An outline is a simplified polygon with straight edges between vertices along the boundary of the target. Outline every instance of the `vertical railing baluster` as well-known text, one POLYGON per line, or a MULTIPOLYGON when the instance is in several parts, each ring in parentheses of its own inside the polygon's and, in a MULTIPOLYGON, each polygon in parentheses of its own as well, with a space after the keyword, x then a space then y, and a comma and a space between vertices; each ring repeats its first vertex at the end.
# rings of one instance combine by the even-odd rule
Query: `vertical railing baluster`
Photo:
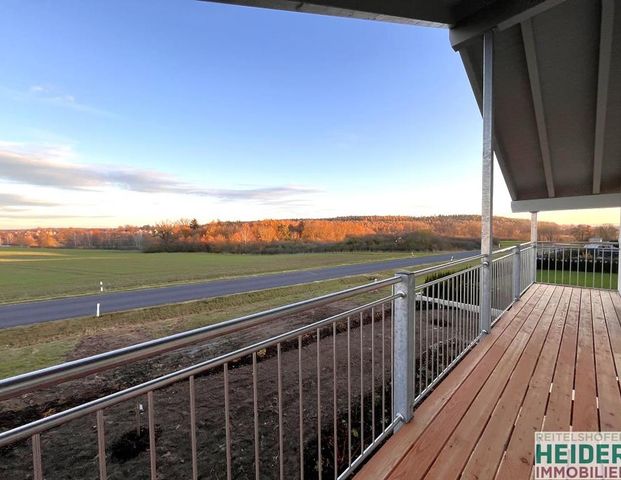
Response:
POLYGON ((317 388, 317 435, 318 455, 317 460, 318 478, 321 480, 323 467, 322 454, 322 430, 321 407, 321 368, 320 337, 320 329, 318 328, 316 332, 316 364, 317 376, 316 380, 317 388))
POLYGON ((149 447, 150 469, 151 480, 157 480, 156 450, 155 437, 155 423, 154 400, 154 395, 153 391, 149 391, 147 394, 148 421, 149 439, 149 447))
MULTIPOLYGON (((419 373, 418 380, 418 384, 413 386, 416 388, 415 393, 416 398, 424 390, 423 377, 424 354, 425 354, 423 339, 424 335, 426 343, 426 335, 423 334, 423 325, 424 317, 422 311, 419 311, 419 313, 416 317, 417 321, 415 328, 418 327, 419 337, 419 344, 417 354, 414 358, 418 360, 419 373)), ((424 294, 424 290, 422 289, 419 291, 414 290, 414 296, 419 295, 422 297, 424 294)), ((422 310, 424 304, 422 298, 419 304, 419 308, 422 310)), ((413 303, 416 309, 416 299, 413 303)))
POLYGON ((258 376, 257 353, 253 351, 252 358, 252 375, 253 407, 254 450, 255 480, 259 480, 260 476, 260 456, 259 426, 258 403, 258 376))
POLYGON ((386 430, 385 429, 385 392, 386 388, 385 377, 385 304, 382 304, 381 331, 382 330, 381 338, 382 344, 381 350, 382 360, 381 366, 382 372, 382 415, 381 419, 382 425, 382 431, 386 430))
POLYGON ((360 449, 361 447, 360 453, 364 452, 364 371, 363 338, 363 313, 360 311, 359 318, 360 350, 359 355, 360 353, 360 449))
POLYGON ((298 338, 298 388, 299 416, 298 420, 299 424, 299 446, 300 478, 304 480, 304 435, 303 420, 304 416, 303 399, 303 382, 302 359, 302 338, 301 334, 298 338))
POLYGON ((371 442, 375 440, 375 331, 374 327, 375 323, 375 310, 372 306, 371 311, 371 442))
POLYGON ((548 244, 548 283, 550 283, 550 257, 552 256, 551 253, 551 248, 548 244))
POLYGON ((192 474, 193 480, 198 480, 197 450, 197 443, 196 420, 197 422, 196 413, 195 388, 195 378, 193 375, 189 377, 189 389, 190 411, 190 432, 191 452, 192 474))
POLYGON ((99 476, 100 480, 107 480, 106 448, 104 416, 103 410, 98 410, 96 414, 97 441, 98 447, 98 454, 99 476))
POLYGON ((44 480, 43 474, 42 459, 41 440, 40 435, 41 434, 37 433, 32 435, 31 439, 32 445, 33 471, 33 476, 34 480, 44 480))
POLYGON ((593 248, 592 251, 593 251, 592 256, 592 288, 596 287, 595 286, 595 272, 596 264, 597 248, 593 248))
POLYGON ((337 333, 336 322, 331 325, 333 326, 332 345, 333 363, 332 367, 333 371, 333 435, 334 475, 335 480, 338 478, 338 444, 337 421, 337 361, 336 338, 337 333))
POLYGON ((425 287, 422 291, 425 297, 425 351, 420 353, 423 354, 424 352, 425 376, 425 388, 421 390, 423 390, 427 388, 430 382, 429 375, 429 336, 429 291, 429 287, 425 287))
MULTIPOLYGON (((613 289, 614 289, 614 287, 612 279, 614 260, 614 247, 611 247, 610 252, 610 257, 608 277, 608 288, 613 289)), ((619 245, 620 249, 621 247, 621 242, 619 245)), ((621 272, 618 273, 621 274, 621 272)))
MULTIPOLYGON (((391 393, 390 400, 390 415, 391 421, 395 419, 397 414, 395 407, 395 376, 394 372, 395 360, 395 332, 396 306, 397 302, 393 299, 391 302, 390 333, 390 374, 391 393)), ((397 288, 394 284, 391 289, 393 295, 397 292, 397 288)))
POLYGON ((433 376, 432 381, 436 378, 438 374, 437 369, 437 361, 438 349, 436 348, 437 338, 437 306, 436 302, 437 296, 437 289, 438 283, 434 283, 431 288, 431 306, 432 310, 431 317, 431 328, 432 334, 431 341, 431 345, 432 353, 431 351, 432 373, 433 376))
POLYGON ((347 383, 348 387, 347 391, 348 431, 348 466, 351 466, 352 462, 352 431, 351 398, 351 320, 349 316, 347 318, 347 383))
POLYGON ((223 366, 224 390, 225 416, 225 438, 226 460, 226 464, 227 480, 232 480, 232 466, 231 443, 230 413, 229 383, 229 365, 227 361, 223 366))
POLYGON ((282 375, 281 344, 280 341, 277 345, 277 371, 278 379, 277 377, 278 413, 278 430, 279 452, 279 475, 281 480, 284 478, 284 454, 283 431, 283 404, 282 381, 282 375))
MULTIPOLYGON (((460 338, 461 343, 465 337, 466 340, 466 344, 469 344, 474 335, 478 335, 478 325, 477 310, 473 308, 466 315, 466 321, 464 322, 464 334, 460 338)), ((476 293, 479 289, 478 284, 475 283, 474 269, 470 273, 470 287, 468 292, 466 292, 467 297, 466 302, 471 305, 475 305, 475 297, 476 293)))
POLYGON ((586 287, 587 286, 587 282, 588 262, 588 248, 585 248, 584 263, 584 284, 580 286, 582 286, 586 287))

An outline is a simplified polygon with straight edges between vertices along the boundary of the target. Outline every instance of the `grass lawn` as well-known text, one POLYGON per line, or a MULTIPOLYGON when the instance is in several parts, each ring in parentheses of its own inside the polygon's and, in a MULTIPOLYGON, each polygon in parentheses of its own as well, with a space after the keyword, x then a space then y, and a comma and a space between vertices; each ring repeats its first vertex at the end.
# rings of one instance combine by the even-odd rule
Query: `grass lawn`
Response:
POLYGON ((549 270, 542 271, 538 269, 537 274, 537 282, 558 284, 592 288, 616 289, 618 284, 618 274, 604 273, 604 276, 600 273, 584 272, 578 272, 572 271, 571 274, 567 271, 563 272, 559 271, 549 270))
MULTIPOLYGON (((270 255, 191 253, 160 253, 148 254, 132 251, 58 249, 0 248, 0 303, 72 295, 95 293, 99 292, 99 282, 103 280, 106 291, 156 286, 176 282, 188 282, 310 268, 377 261, 411 256, 410 252, 379 253, 369 252, 293 254, 270 255)), ((414 255, 427 255, 427 252, 414 255)))

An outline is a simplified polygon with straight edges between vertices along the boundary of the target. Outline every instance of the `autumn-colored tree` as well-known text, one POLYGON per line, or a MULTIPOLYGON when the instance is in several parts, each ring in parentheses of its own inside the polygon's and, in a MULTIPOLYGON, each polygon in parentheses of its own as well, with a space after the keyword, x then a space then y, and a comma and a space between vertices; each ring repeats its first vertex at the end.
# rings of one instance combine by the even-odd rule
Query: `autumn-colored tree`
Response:
POLYGON ((610 224, 605 224, 607 225, 602 225, 597 228, 597 236, 601 237, 605 241, 613 241, 618 240, 619 236, 618 235, 619 229, 614 226, 610 224))
POLYGON ((593 234, 591 226, 582 224, 578 225, 572 227, 571 232, 575 240, 584 241, 588 240, 593 234))

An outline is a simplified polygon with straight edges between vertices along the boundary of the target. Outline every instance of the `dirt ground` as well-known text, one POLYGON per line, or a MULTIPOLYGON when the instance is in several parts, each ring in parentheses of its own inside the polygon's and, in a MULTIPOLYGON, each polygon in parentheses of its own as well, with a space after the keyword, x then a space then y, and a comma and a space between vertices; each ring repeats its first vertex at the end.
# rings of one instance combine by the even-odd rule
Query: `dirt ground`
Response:
MULTIPOLYGON (((297 339, 281 344, 281 396, 279 401, 278 359, 275 348, 257 354, 259 441, 258 467, 261 478, 278 478, 280 468, 279 439, 282 438, 282 465, 284 478, 299 478, 302 469, 306 478, 318 478, 319 443, 321 439, 322 475, 333 476, 335 427, 339 473, 351 458, 355 458, 390 419, 391 335, 391 312, 388 304, 383 311, 379 308, 351 318, 348 338, 347 320, 338 322, 335 337, 332 326, 321 329, 319 343, 316 332, 304 335, 300 361, 297 339), (279 425, 279 402, 282 409, 282 430, 279 425), (302 379, 302 399, 300 403, 299 375, 302 379), (300 409, 303 443, 300 447, 300 409), (333 402, 336 386, 336 410, 333 402)), ((201 361, 346 310, 354 305, 342 302, 315 311, 293 316, 271 324, 221 337, 203 344, 28 395, 0 404, 0 432, 201 361)), ((155 436, 158 478, 179 480, 192 478, 189 381, 185 380, 154 392, 155 436)), ((105 409, 106 459, 108 479, 149 479, 149 436, 147 418, 147 398, 143 396, 105 409)), ((222 368, 216 368, 195 379, 197 458, 199 478, 210 479, 226 478, 226 445, 224 376, 222 368)), ((93 414, 41 434, 45 480, 98 479, 96 418, 93 414)), ((252 356, 247 356, 229 366, 230 453, 232 477, 236 479, 255 478, 254 411, 252 384, 252 356)), ((436 310, 430 315, 418 315, 417 341, 430 347, 417 358, 417 390, 423 390, 430 369, 438 371, 456 355, 467 341, 463 329, 457 327, 449 310, 436 310)), ((0 450, 0 479, 23 480, 33 478, 30 440, 0 450)), ((121 339, 92 337, 84 339, 71 355, 77 358, 144 340, 139 330, 121 339)))

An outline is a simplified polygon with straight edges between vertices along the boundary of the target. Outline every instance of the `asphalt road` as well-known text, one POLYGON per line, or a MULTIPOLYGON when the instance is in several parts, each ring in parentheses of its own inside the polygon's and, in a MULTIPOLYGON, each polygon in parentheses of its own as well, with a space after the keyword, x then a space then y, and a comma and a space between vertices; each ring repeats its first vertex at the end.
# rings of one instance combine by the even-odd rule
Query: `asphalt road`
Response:
POLYGON ((82 296, 66 297, 56 299, 21 303, 0 305, 0 328, 31 324, 56 320, 90 316, 95 316, 97 302, 100 303, 100 314, 188 301, 206 299, 220 296, 293 285, 337 278, 410 267, 430 263, 442 262, 477 255, 478 252, 469 251, 419 257, 405 258, 378 262, 347 265, 263 275, 168 286, 153 288, 82 296))

